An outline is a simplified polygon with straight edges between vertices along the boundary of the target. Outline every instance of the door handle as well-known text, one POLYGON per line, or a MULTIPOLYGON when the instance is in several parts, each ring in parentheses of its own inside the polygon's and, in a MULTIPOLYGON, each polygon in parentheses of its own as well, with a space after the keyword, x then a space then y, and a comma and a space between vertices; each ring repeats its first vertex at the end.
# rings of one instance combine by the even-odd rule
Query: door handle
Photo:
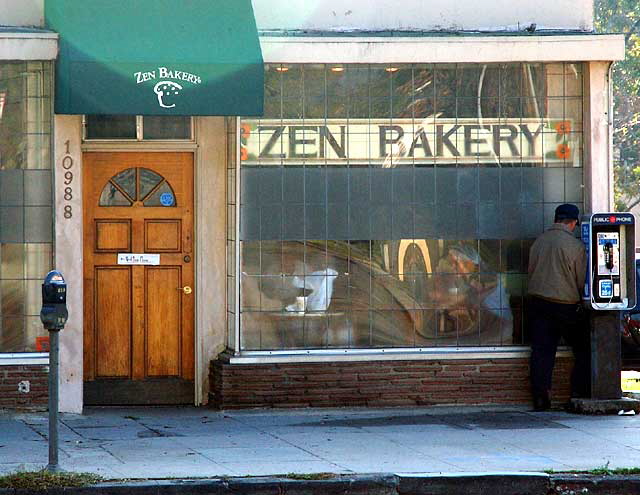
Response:
POLYGON ((180 287, 176 289, 181 291, 185 294, 187 294, 187 295, 192 293, 192 289, 190 286, 186 286, 184 287, 180 287))

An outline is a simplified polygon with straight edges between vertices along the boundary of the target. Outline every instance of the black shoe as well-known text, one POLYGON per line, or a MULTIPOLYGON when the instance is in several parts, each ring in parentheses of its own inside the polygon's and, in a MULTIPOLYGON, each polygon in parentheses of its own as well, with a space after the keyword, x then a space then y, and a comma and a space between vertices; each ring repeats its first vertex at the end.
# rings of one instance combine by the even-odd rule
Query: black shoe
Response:
POLYGON ((551 402, 548 396, 535 395, 533 399, 533 407, 534 411, 539 412, 548 410, 551 406, 551 402))

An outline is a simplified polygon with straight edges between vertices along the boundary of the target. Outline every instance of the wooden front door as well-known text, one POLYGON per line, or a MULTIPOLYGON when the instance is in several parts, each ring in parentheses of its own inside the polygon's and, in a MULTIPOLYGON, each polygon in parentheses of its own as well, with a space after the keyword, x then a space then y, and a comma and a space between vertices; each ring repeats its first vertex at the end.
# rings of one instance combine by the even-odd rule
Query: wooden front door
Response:
POLYGON ((86 404, 192 404, 194 399, 194 328, 193 197, 193 155, 189 153, 89 153, 83 155, 84 261, 84 399, 86 404), (145 260, 125 254, 146 254, 145 260))

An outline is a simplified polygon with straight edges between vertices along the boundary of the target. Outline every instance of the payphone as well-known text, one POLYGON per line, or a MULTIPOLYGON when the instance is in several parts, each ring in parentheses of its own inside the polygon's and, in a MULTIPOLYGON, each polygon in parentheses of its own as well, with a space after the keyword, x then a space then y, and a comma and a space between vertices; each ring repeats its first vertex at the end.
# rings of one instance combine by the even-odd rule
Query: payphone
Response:
POLYGON ((592 308, 596 310, 630 310, 636 305, 635 280, 635 220, 632 213, 596 213, 591 216, 589 224, 589 242, 588 246, 589 258, 588 269, 589 293, 592 308))

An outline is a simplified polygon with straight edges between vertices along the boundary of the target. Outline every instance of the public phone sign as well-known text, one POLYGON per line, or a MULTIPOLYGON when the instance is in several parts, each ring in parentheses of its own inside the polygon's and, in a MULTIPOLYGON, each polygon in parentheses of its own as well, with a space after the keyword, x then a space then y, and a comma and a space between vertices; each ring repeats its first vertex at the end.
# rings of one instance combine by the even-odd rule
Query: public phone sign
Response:
POLYGON ((613 225, 611 226, 620 225, 633 225, 635 222, 633 215, 629 213, 602 213, 598 214, 593 214, 590 222, 594 225, 613 225))

